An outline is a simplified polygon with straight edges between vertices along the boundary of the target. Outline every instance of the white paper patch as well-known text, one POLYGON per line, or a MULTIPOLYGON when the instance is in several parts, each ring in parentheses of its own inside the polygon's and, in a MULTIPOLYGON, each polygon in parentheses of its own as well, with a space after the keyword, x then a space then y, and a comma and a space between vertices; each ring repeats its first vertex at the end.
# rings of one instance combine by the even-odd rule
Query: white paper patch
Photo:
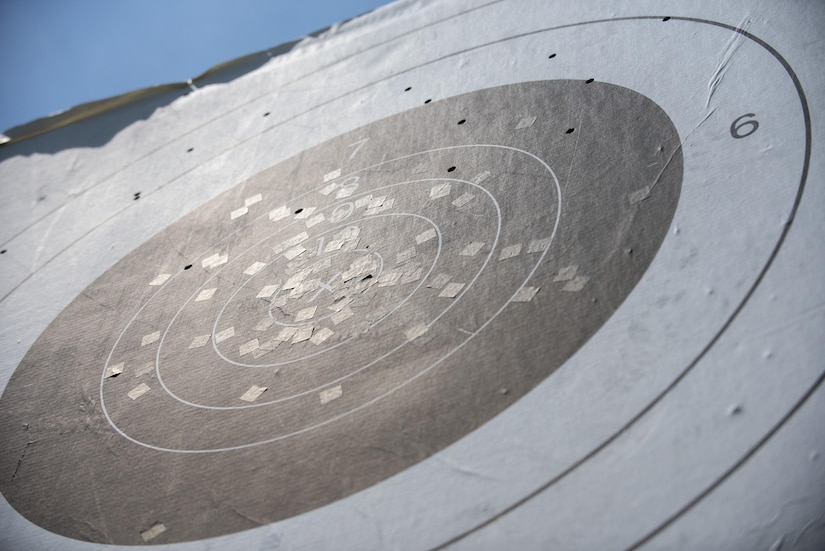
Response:
POLYGON ((143 336, 141 342, 141 346, 145 346, 154 343, 160 339, 160 331, 157 331, 143 336))
POLYGON ((317 306, 313 306, 311 307, 305 308, 298 311, 295 316, 294 319, 295 322, 302 322, 313 318, 317 309, 317 306))
MULTIPOLYGON (((336 194, 336 199, 346 198, 352 195, 356 189, 357 185, 348 185, 341 188, 336 194)), ((348 181, 348 179, 344 181, 348 181)))
POLYGON ((215 340, 216 344, 224 341, 234 336, 235 334, 233 325, 232 326, 216 334, 215 335, 215 340))
POLYGON ((255 338, 239 346, 239 355, 243 356, 259 348, 259 339, 255 338))
POLYGON ((372 202, 373 198, 372 194, 369 194, 356 199, 354 203, 356 208, 361 208, 367 206, 372 202))
POLYGON ((297 327, 284 327, 274 339, 278 341, 285 342, 290 340, 294 336, 297 331, 297 327))
POLYGON ((552 238, 545 238, 543 239, 533 240, 528 244, 527 253, 530 254, 534 253, 543 252, 550 244, 552 238))
POLYGON ((529 116, 531 117, 526 117, 520 120, 515 129, 520 129, 527 128, 533 125, 538 117, 535 116, 529 116))
POLYGON ((228 262, 228 255, 221 255, 218 253, 216 253, 202 260, 202 267, 207 268, 213 268, 219 266, 228 262))
POLYGON ((330 329, 325 327, 321 329, 310 338, 311 342, 316 345, 320 345, 335 333, 330 329))
POLYGON ((199 293, 195 299, 195 302, 210 300, 216 292, 217 288, 211 288, 207 289, 204 289, 199 293))
POLYGON ((384 287, 397 285, 401 278, 403 274, 400 272, 384 272, 378 280, 378 287, 384 287))
POLYGON ((304 341, 309 340, 312 335, 314 327, 310 325, 306 325, 297 329, 291 341, 292 344, 296 344, 304 341))
POLYGON ((370 203, 370 207, 365 211, 365 215, 375 215, 390 209, 394 206, 394 198, 386 199, 382 197, 380 205, 376 206, 372 206, 376 199, 373 199, 370 203))
POLYGON ((262 194, 259 193, 257 194, 249 197, 244 200, 244 207, 248 207, 262 201, 262 194))
POLYGON ((536 287, 523 287, 517 291, 511 300, 513 302, 530 302, 536 295, 540 288, 536 287))
POLYGON ((150 387, 144 383, 140 383, 140 384, 127 393, 127 395, 130 399, 135 400, 150 390, 150 387))
POLYGON ((348 319, 354 315, 353 311, 348 307, 346 307, 339 312, 335 314, 330 317, 333 323, 337 325, 348 319))
POLYGON ((159 286, 164 284, 171 276, 171 274, 160 274, 148 284, 151 286, 159 286))
POLYGON ((444 273, 438 273, 425 287, 431 288, 440 289, 444 287, 450 280, 452 276, 448 274, 444 273))
POLYGON ((268 298, 272 296, 279 289, 279 285, 275 284, 273 285, 268 285, 264 286, 256 296, 256 298, 268 298))
POLYGON ((341 384, 331 388, 323 391, 319 393, 320 403, 325 404, 329 402, 339 398, 343 395, 341 384))
POLYGON ((459 253, 459 255, 464 256, 474 256, 484 247, 485 243, 481 242, 471 242, 462 249, 459 253))
POLYGON ((448 283, 444 288, 438 296, 446 298, 455 298, 465 285, 464 283, 448 283))
POLYGON ((333 191, 338 188, 338 184, 334 182, 329 184, 320 190, 318 192, 325 196, 329 195, 333 191))
POLYGON ((123 373, 124 369, 124 361, 119 363, 108 367, 105 372, 105 378, 109 378, 117 376, 123 373))
POLYGON ((166 531, 165 525, 161 523, 157 523, 145 531, 141 532, 141 536, 144 541, 147 542, 153 539, 165 531, 166 531))
POLYGON ((232 211, 229 218, 233 220, 245 215, 248 213, 248 208, 245 206, 232 211))
POLYGON ((417 235, 415 239, 416 243, 420 245, 428 241, 437 237, 436 231, 431 228, 417 235))
POLYGON ((330 310, 337 312, 339 312, 345 308, 349 304, 354 300, 352 297, 343 297, 336 300, 334 303, 327 307, 330 310))
POLYGON ((254 402, 262 394, 267 390, 267 387, 264 387, 256 385, 252 385, 240 398, 242 400, 248 402, 254 402))
POLYGON ((465 205, 474 199, 474 194, 466 192, 460 196, 453 201, 452 202, 453 205, 459 208, 463 207, 465 205))
POLYGON ((155 366, 152 361, 146 363, 140 367, 135 369, 135 377, 139 377, 143 375, 147 374, 153 371, 155 366))
POLYGON ((243 273, 250 276, 254 275, 266 266, 266 263, 262 262, 256 261, 245 269, 243 273))
POLYGON ((428 327, 426 323, 422 322, 412 326, 405 331, 405 335, 408 341, 412 341, 428 332, 428 327))
POLYGON ((274 324, 274 319, 268 318, 263 318, 258 322, 254 328, 254 330, 259 331, 265 331, 274 324))
POLYGON ((451 190, 451 183, 441 183, 435 185, 431 188, 429 197, 431 200, 441 198, 449 195, 451 190))
POLYGON ((289 216, 291 212, 289 208, 285 206, 281 206, 269 212, 269 219, 272 221, 277 221, 285 218, 289 216))
POLYGON ((306 251, 304 247, 300 245, 297 245, 289 249, 284 252, 284 256, 289 260, 292 260, 306 251))
POLYGON ((307 219, 305 223, 307 227, 310 228, 324 221, 325 217, 323 213, 319 213, 319 214, 314 216, 307 219))
POLYGON ((479 184, 486 180, 490 175, 490 171, 483 171, 471 179, 473 183, 479 184))
POLYGON ((577 292, 583 289, 589 280, 589 277, 585 276, 577 276, 568 282, 563 288, 564 291, 573 292, 577 292))
POLYGON ((503 248, 499 257, 499 260, 504 260, 518 256, 520 254, 522 246, 521 244, 517 244, 509 246, 503 248))
POLYGON ((575 276, 579 265, 571 265, 561 269, 553 280, 555 282, 560 282, 572 280, 575 276))
POLYGON ((323 176, 323 182, 325 183, 330 181, 341 176, 341 168, 338 168, 338 169, 331 171, 327 173, 323 176))
POLYGON ((188 349, 200 348, 204 346, 210 341, 211 335, 207 334, 206 335, 202 335, 194 337, 189 346, 188 349))

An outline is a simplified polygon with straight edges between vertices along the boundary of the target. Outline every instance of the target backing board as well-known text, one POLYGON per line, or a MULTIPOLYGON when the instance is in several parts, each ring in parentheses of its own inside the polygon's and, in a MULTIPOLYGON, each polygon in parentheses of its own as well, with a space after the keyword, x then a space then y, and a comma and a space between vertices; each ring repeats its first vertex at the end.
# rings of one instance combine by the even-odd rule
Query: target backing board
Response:
POLYGON ((12 549, 89 549, 153 545, 170 549, 742 549, 819 549, 824 544, 825 286, 823 151, 816 138, 823 118, 822 4, 694 3, 586 2, 488 1, 397 2, 311 38, 233 81, 198 87, 171 102, 158 99, 150 116, 133 103, 2 147, 0 358, 0 547, 12 549))

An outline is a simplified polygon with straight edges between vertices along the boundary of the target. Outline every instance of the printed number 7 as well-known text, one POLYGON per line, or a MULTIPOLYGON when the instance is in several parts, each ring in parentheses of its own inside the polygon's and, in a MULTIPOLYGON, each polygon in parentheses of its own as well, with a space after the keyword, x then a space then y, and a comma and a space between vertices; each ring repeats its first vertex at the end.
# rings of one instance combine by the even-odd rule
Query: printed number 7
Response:
POLYGON ((363 139, 348 145, 348 147, 351 147, 356 146, 354 151, 353 151, 349 157, 349 160, 352 160, 358 152, 369 139, 370 138, 367 138, 363 139))

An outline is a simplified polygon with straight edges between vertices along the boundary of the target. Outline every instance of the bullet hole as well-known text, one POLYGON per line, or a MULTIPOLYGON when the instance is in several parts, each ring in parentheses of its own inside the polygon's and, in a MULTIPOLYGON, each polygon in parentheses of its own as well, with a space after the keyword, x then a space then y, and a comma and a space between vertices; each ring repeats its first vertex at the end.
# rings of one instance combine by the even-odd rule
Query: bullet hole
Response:
POLYGON ((663 22, 669 21, 671 18, 668 16, 667 16, 662 19, 663 22))
POLYGON ((730 407, 729 407, 727 412, 729 416, 731 416, 740 415, 743 411, 743 407, 737 404, 730 407))
POLYGON ((456 168, 457 167, 453 166, 447 169, 448 172, 452 172, 456 170, 456 168))
POLYGON ((141 195, 141 192, 135 192, 133 196, 133 200, 137 200, 140 199, 141 195))
POLYGON ((459 120, 457 124, 459 125, 463 125, 466 121, 466 119, 462 119, 460 120, 459 120))
POLYGON ((413 87, 408 87, 403 91, 407 92, 411 90, 412 88, 413 87))
POLYGON ((548 55, 548 59, 552 59, 556 57, 556 53, 555 53, 548 55))
POLYGON ((195 149, 192 147, 191 147, 187 149, 187 153, 191 152, 195 149))
POLYGON ((1 251, 0 249, 0 254, 6 254, 7 250, 8 249, 2 249, 1 251))
POLYGON ((585 81, 585 82, 589 84, 590 83, 594 82, 594 80, 595 79, 591 78, 585 81))
POLYGON ((370 274, 367 274, 366 276, 362 278, 362 281, 365 281, 373 278, 374 277, 370 274))
POLYGON ((270 112, 265 112, 263 115, 263 117, 266 117, 270 115, 270 112))
POLYGON ((303 210, 303 208, 299 208, 293 212, 295 213, 293 214, 300 214, 303 210))
POLYGON ((501 388, 499 391, 499 393, 503 395, 507 395, 509 393, 509 389, 505 388, 501 388))
POLYGON ((570 134, 574 132, 576 130, 573 128, 568 128, 565 133, 568 134, 570 134))
POLYGON ((627 248, 629 249, 625 249, 625 253, 630 256, 633 254, 633 249, 631 248, 627 248))
POLYGON ((189 264, 185 266, 184 265, 184 270, 188 270, 191 269, 192 265, 193 264, 189 264))
POLYGON ((430 99, 428 99, 423 103, 428 104, 433 100, 430 99))

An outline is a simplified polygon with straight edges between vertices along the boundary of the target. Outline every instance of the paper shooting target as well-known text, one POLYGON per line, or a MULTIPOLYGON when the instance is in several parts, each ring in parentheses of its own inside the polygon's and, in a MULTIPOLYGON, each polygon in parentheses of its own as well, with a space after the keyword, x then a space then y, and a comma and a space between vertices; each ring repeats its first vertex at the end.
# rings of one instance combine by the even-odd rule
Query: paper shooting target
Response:
MULTIPOLYGON (((54 153, 44 169, 55 177, 68 162, 83 165, 54 186, 69 191, 57 207, 7 231, 2 262, 37 266, 33 272, 6 270, 2 316, 22 341, 3 363, 7 381, 0 403, 0 484, 12 541, 35 545, 167 544, 176 549, 234 545, 250 548, 501 548, 514 541, 525 547, 630 548, 716 533, 696 516, 721 508, 714 501, 760 466, 758 458, 813 406, 823 371, 813 336, 823 315, 794 299, 822 275, 823 256, 813 255, 794 292, 785 280, 803 258, 793 232, 810 235, 806 196, 813 151, 810 108, 801 79, 780 51, 742 22, 650 13, 588 18, 570 7, 552 25, 543 2, 470 3, 401 9, 375 36, 342 33, 284 56, 230 84, 197 90, 98 149, 74 157, 54 153), (511 27, 472 33, 512 10, 511 27), (455 27, 464 31, 425 48, 419 45, 455 27), (776 325, 769 310, 808 325, 776 325), (44 309, 26 321, 24 306, 44 309), (728 55, 722 66, 705 51, 728 55)), ((25 159, 8 157, 4 179, 27 169, 25 159)))

